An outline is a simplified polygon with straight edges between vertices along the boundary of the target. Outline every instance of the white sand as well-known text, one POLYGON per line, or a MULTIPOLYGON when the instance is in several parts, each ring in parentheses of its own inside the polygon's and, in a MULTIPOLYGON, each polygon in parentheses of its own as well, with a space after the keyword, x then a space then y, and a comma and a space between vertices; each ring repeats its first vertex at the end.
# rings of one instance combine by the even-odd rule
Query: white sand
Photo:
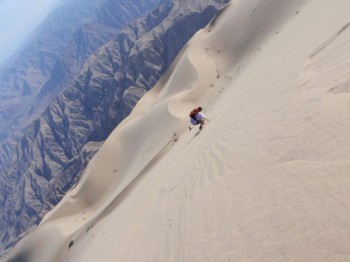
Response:
POLYGON ((111 135, 89 165, 81 181, 45 219, 37 229, 22 240, 8 257, 21 257, 33 262, 64 261, 78 262, 101 261, 190 261, 350 261, 350 74, 350 2, 346 0, 283 1, 279 0, 238 0, 232 2, 211 25, 196 34, 177 59, 170 72, 140 101, 131 115, 111 135), (196 105, 204 106, 209 120, 202 132, 188 131, 188 113, 196 105), (172 138, 174 131, 180 136, 176 143, 172 138))

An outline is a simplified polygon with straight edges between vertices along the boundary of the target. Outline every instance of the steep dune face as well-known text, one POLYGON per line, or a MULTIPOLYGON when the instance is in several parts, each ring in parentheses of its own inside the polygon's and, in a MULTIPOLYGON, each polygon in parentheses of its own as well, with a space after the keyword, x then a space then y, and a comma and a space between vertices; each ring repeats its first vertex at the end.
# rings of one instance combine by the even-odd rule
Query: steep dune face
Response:
POLYGON ((349 152, 349 73, 350 59, 349 2, 345 0, 333 1, 328 0, 290 1, 268 0, 237 0, 228 5, 215 20, 191 39, 176 59, 170 70, 160 80, 139 102, 129 116, 111 134, 87 167, 80 181, 46 217, 40 226, 20 242, 7 259, 17 261, 24 258, 28 261, 288 261, 347 261, 350 257, 348 248, 350 223, 349 204, 349 152), (188 131, 188 112, 197 104, 205 107, 208 120, 203 130, 199 132, 197 128, 188 131))
MULTIPOLYGON (((4 249, 12 245, 21 234, 38 223, 45 213, 58 203, 62 197, 79 179, 80 175, 88 162, 118 123, 127 116, 136 103, 157 81, 170 65, 181 48, 196 31, 208 24, 218 10, 226 1, 196 1, 183 2, 171 1, 164 1, 145 18, 138 20, 118 32, 113 40, 109 41, 97 50, 95 54, 90 56, 79 72, 75 81, 70 84, 54 99, 50 88, 41 91, 54 100, 43 112, 41 116, 29 125, 13 139, 3 146, 4 155, 2 173, 4 179, 0 188, 3 211, 0 215, 2 219, 1 228, 4 249)), ((80 38, 90 42, 90 35, 101 35, 101 26, 90 24, 78 32, 80 38)), ((65 50, 68 66, 72 61, 69 56, 79 51, 88 54, 83 49, 90 49, 89 45, 79 45, 79 47, 65 50)), ((126 9, 126 1, 118 1, 124 5, 122 9, 125 13, 132 12, 132 8, 126 9)), ((56 74, 55 78, 62 80, 64 76, 56 74)), ((108 12, 116 11, 114 4, 108 12)), ((145 5, 150 3, 146 1, 141 2, 145 5)), ((115 22, 114 18, 107 18, 115 22)))

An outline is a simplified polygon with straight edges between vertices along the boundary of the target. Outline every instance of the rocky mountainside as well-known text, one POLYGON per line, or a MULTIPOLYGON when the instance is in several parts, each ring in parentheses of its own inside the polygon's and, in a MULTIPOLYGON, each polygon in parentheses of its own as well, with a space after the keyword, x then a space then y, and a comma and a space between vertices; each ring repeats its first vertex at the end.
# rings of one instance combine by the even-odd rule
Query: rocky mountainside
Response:
MULTIPOLYGON (((116 29, 126 23, 131 14, 138 16, 157 1, 134 1, 136 5, 130 5, 130 1, 107 1, 99 6, 90 18, 93 9, 85 8, 78 19, 57 31, 53 29, 58 22, 51 22, 43 25, 39 30, 50 29, 68 43, 53 48, 49 43, 56 42, 53 38, 43 38, 39 33, 32 45, 37 55, 24 51, 24 63, 17 67, 15 62, 12 68, 12 77, 4 77, 1 83, 8 96, 1 96, 0 104, 8 106, 1 109, 1 137, 3 141, 0 152, 1 179, 0 190, 0 201, 2 208, 0 224, 1 234, 2 252, 11 247, 29 229, 40 222, 42 218, 78 180, 87 163, 116 125, 127 116, 140 97, 155 84, 170 66, 175 57, 194 33, 205 26, 228 0, 195 0, 187 1, 165 0, 144 18, 137 20, 121 30, 116 29), (9 138, 10 126, 2 123, 9 123, 14 128, 25 127, 9 138), (26 102, 19 105, 18 101, 25 97, 26 102), (46 47, 55 52, 45 53, 46 47), (17 71, 24 74, 20 77, 16 75, 17 71), (84 21, 82 26, 79 21, 84 21)), ((62 9, 54 13, 65 23, 64 15, 59 15, 62 9)), ((75 10, 79 10, 79 1, 76 2, 75 10)))
POLYGON ((57 94, 69 86, 89 56, 97 50, 101 45, 117 36, 118 30, 137 18, 144 16, 158 4, 160 0, 101 0, 97 1, 91 0, 86 1, 74 0, 65 2, 49 16, 33 35, 30 40, 0 71, 0 143, 2 143, 11 135, 39 116, 57 94))

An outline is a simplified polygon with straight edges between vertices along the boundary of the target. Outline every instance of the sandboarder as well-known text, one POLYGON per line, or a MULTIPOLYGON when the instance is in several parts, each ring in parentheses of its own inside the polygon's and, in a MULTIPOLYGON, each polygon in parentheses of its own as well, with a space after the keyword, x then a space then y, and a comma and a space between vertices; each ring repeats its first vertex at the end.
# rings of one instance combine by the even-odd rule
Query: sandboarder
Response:
MULTIPOLYGON (((192 125, 196 125, 200 124, 200 125, 199 129, 201 130, 202 129, 204 124, 205 124, 205 116, 203 112, 202 111, 202 107, 198 106, 200 107, 195 108, 191 111, 189 115, 190 117, 190 121, 192 125)), ((190 130, 193 128, 189 127, 190 130)))

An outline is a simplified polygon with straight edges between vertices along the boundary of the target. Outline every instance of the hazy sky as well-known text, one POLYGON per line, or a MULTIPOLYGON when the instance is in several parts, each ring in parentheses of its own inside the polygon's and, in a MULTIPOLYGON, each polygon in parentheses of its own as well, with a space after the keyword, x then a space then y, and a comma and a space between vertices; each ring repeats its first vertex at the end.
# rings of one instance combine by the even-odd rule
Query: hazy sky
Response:
POLYGON ((34 27, 40 23, 45 16, 59 0, 0 0, 0 63, 15 51, 29 34, 34 27))

